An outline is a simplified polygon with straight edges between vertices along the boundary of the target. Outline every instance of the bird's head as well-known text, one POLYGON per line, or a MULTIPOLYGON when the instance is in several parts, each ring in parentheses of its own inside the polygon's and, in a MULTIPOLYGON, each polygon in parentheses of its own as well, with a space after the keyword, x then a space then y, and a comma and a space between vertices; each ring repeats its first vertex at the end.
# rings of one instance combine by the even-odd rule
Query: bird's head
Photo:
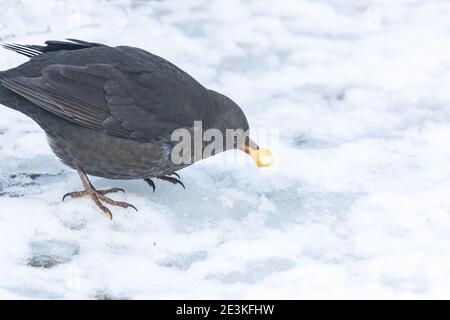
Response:
POLYGON ((257 165, 259 167, 269 167, 273 162, 271 151, 266 148, 261 148, 249 137, 249 127, 247 119, 241 108, 229 98, 217 92, 210 90, 210 93, 213 98, 218 109, 217 115, 212 123, 214 127, 220 130, 225 138, 224 141, 224 150, 235 149, 239 149, 250 155, 257 165), (231 131, 233 135, 231 144, 229 140, 231 131))

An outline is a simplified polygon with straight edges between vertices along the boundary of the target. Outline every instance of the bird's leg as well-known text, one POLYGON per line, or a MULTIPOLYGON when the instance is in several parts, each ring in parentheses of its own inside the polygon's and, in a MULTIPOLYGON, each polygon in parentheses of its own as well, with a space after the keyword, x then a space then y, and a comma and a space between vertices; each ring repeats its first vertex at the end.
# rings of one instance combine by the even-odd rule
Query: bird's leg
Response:
POLYGON ((80 177, 84 187, 84 191, 78 191, 67 193, 63 198, 63 202, 66 197, 79 198, 85 196, 90 196, 97 206, 112 220, 112 213, 107 207, 102 204, 102 201, 108 204, 125 208, 131 207, 137 211, 136 207, 128 203, 124 202, 116 201, 106 197, 105 194, 117 192, 121 191, 124 192, 124 190, 119 188, 113 188, 105 190, 96 190, 91 183, 86 175, 81 169, 76 169, 80 177))

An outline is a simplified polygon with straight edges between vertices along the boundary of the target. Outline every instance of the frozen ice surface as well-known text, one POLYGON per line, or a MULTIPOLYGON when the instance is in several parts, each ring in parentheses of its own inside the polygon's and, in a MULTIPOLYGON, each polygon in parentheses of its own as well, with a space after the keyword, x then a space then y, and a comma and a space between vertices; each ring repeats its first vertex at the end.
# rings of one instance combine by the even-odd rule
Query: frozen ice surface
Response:
POLYGON ((79 248, 78 243, 72 243, 59 240, 48 240, 46 241, 36 241, 30 244, 32 255, 29 260, 28 264, 33 267, 51 268, 58 264, 63 263, 69 262, 74 255, 78 254, 79 248))
MULTIPOLYGON (((199 163, 180 172, 187 190, 158 180, 155 195, 143 181, 112 181, 93 177, 95 187, 123 187, 128 193, 113 196, 137 205, 140 213, 113 207, 114 221, 108 221, 88 199, 60 201, 63 194, 82 187, 76 174, 56 161, 39 126, 21 114, 0 106, 0 298, 60 298, 125 299, 154 298, 449 298, 450 274, 450 40, 450 2, 434 0, 423 2, 406 0, 390 1, 203 0, 139 1, 36 1, 0 0, 0 41, 39 44, 48 39, 77 38, 114 45, 140 46, 177 64, 206 86, 229 95, 242 106, 253 128, 278 130, 275 167, 263 171, 250 164, 224 165, 224 154, 199 163)), ((27 59, 4 49, 0 55, 0 70, 11 68, 27 59)), ((264 136, 256 138, 264 146, 275 140, 264 136)), ((247 159, 245 155, 236 153, 237 160, 247 159)))

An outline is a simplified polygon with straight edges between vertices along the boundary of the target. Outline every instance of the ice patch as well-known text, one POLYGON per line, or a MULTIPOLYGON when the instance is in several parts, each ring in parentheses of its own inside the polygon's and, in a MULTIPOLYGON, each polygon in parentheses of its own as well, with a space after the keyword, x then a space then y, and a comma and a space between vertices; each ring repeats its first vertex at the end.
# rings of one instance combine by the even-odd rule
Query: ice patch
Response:
POLYGON ((31 252, 31 256, 28 261, 28 265, 32 267, 41 268, 51 268, 55 266, 60 264, 67 263, 72 260, 74 256, 78 254, 80 249, 78 244, 71 242, 64 241, 60 240, 45 240, 43 241, 35 241, 30 244, 31 252))
POLYGON ((158 264, 165 267, 171 268, 175 268, 181 270, 186 270, 190 268, 192 264, 196 262, 205 260, 208 256, 207 252, 203 251, 198 251, 187 254, 183 254, 177 255, 170 257, 159 263, 158 264))
POLYGON ((266 276, 275 272, 282 272, 290 269, 295 266, 295 262, 291 260, 284 258, 271 258, 263 260, 250 262, 245 266, 245 271, 241 272, 235 271, 225 275, 217 276, 223 283, 227 284, 231 284, 235 283, 240 282, 251 284, 262 281, 266 276))

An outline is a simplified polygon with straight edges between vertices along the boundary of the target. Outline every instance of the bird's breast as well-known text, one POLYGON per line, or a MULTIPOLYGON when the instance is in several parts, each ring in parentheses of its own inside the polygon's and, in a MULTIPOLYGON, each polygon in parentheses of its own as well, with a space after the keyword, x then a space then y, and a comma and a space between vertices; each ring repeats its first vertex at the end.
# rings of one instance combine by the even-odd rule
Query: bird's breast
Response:
POLYGON ((89 129, 65 121, 65 123, 46 130, 50 144, 54 152, 61 161, 72 168, 79 168, 86 172, 87 174, 111 179, 136 179, 159 176, 179 169, 172 162, 170 158, 171 149, 171 145, 166 143, 143 143, 132 140, 115 137, 102 132, 89 129))

